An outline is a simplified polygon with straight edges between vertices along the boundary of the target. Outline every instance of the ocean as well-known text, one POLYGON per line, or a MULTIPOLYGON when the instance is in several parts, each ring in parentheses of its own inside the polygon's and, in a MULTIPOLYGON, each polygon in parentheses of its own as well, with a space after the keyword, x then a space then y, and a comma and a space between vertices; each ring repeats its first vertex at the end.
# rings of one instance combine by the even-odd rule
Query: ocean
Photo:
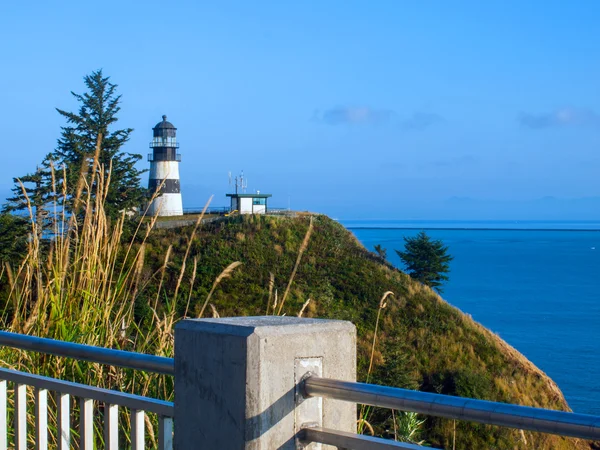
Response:
POLYGON ((451 264, 450 280, 444 287, 443 298, 496 333, 517 349, 552 378, 562 390, 571 408, 576 412, 600 415, 600 383, 597 375, 600 371, 600 230, 599 222, 429 221, 341 220, 342 224, 351 230, 368 249, 373 250, 374 245, 380 244, 387 249, 388 260, 400 268, 402 263, 394 250, 402 249, 404 236, 413 236, 423 228, 434 239, 441 239, 449 248, 449 253, 455 257, 451 264))

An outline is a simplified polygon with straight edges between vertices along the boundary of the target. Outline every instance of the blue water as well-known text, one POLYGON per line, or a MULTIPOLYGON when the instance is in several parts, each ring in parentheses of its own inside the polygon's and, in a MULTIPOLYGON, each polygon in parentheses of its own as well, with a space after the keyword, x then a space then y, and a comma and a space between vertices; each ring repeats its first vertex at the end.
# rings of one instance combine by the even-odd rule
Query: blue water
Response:
POLYGON ((518 227, 509 226, 507 222, 477 222, 476 229, 449 229, 474 227, 473 222, 420 222, 416 228, 414 222, 384 221, 342 221, 369 250, 378 243, 387 249, 389 261, 400 267, 401 263, 394 250, 403 248, 403 237, 416 235, 419 227, 427 228, 429 235, 444 242, 454 257, 451 266, 450 280, 445 287, 443 297, 448 301, 499 335, 516 348, 557 382, 573 411, 600 415, 600 287, 600 231, 588 231, 600 228, 600 222, 521 222, 518 227), (559 231, 555 229, 566 229, 578 231, 559 231), (544 227, 552 230, 541 231, 544 227))

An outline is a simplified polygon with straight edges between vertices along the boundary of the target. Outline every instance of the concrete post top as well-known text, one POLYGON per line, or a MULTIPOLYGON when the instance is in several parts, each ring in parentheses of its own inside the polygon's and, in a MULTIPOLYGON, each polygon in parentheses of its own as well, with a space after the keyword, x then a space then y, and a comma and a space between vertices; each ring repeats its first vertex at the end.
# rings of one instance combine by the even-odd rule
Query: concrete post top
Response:
MULTIPOLYGON (((295 450, 298 433, 308 424, 350 432, 356 432, 356 404, 321 397, 303 398, 300 391, 301 378, 309 372, 325 378, 356 381, 356 329, 351 322, 279 316, 257 317, 245 317, 190 319, 179 322, 175 330, 175 422, 177 426, 175 436, 175 450, 194 448, 253 450, 295 450)), ((310 448, 326 450, 334 447, 311 444, 310 448)))
POLYGON ((288 334, 305 334, 319 332, 330 332, 334 331, 355 333, 355 326, 349 321, 302 318, 282 316, 251 316, 248 317, 212 318, 200 319, 187 319, 180 322, 176 325, 176 329, 229 335, 246 336, 253 334, 274 336, 288 334))

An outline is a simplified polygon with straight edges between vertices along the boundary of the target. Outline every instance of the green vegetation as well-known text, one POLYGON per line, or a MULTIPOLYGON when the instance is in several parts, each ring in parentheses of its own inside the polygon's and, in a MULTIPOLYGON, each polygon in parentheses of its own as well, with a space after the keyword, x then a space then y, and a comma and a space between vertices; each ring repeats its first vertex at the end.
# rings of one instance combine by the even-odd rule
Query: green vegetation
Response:
MULTIPOLYGON (((110 180, 103 195, 106 215, 111 218, 117 218, 121 211, 140 207, 144 200, 145 190, 140 187, 140 177, 143 172, 136 169, 135 165, 142 157, 138 154, 124 153, 120 148, 128 141, 133 128, 112 130, 118 120, 117 115, 120 110, 121 96, 116 94, 117 86, 109 81, 109 77, 104 77, 101 69, 83 78, 88 92, 73 95, 80 105, 79 111, 75 113, 56 109, 67 121, 68 125, 63 127, 57 148, 51 155, 57 167, 66 167, 64 178, 61 173, 57 178, 57 182, 66 181, 68 199, 77 198, 82 193, 84 199, 87 192, 95 196, 96 189, 91 189, 83 181, 88 173, 101 172, 105 180, 110 180)), ((69 207, 77 213, 79 204, 68 201, 69 207)))
POLYGON ((421 429, 425 422, 425 419, 419 419, 418 414, 411 412, 402 412, 393 415, 392 419, 394 423, 394 436, 395 440, 421 445, 425 445, 426 441, 420 440, 421 429))
MULTIPOLYGON (((434 292, 401 272, 381 263, 376 255, 368 251, 342 226, 324 216, 314 216, 311 236, 298 268, 282 312, 288 315, 297 314, 309 298, 303 316, 349 320, 356 324, 359 335, 358 359, 359 378, 366 381, 374 341, 373 364, 370 377, 371 382, 457 395, 471 395, 476 397, 565 410, 567 405, 555 384, 521 355, 497 337, 445 302, 434 292), (385 291, 395 292, 381 305, 380 300, 385 291), (377 337, 373 332, 379 315, 377 337)), ((230 264, 239 260, 242 264, 212 292, 210 303, 220 316, 264 314, 275 309, 273 304, 286 289, 309 225, 308 217, 293 219, 253 216, 238 216, 209 223, 198 229, 193 240, 187 240, 192 229, 162 230, 151 234, 146 242, 146 265, 140 277, 149 281, 163 266, 165 248, 172 249, 168 267, 161 276, 164 294, 173 292, 179 284, 177 315, 197 316, 217 277, 230 264), (188 245, 196 270, 187 262, 184 279, 189 279, 196 273, 195 283, 179 283, 184 254, 188 245)), ((456 426, 456 448, 572 448, 573 442, 551 436, 459 422, 456 426)), ((421 438, 434 445, 452 448, 453 421, 427 418, 421 438)), ((391 436, 391 411, 375 409, 366 418, 378 434, 391 436)), ((140 298, 136 306, 138 321, 149 321, 146 302, 140 298)), ((150 294, 157 295, 155 285, 149 286, 150 294)))
POLYGON ((441 285, 450 278, 446 275, 450 271, 449 264, 453 257, 447 253, 448 249, 441 240, 432 240, 423 230, 414 237, 404 237, 405 245, 404 251, 395 250, 406 267, 409 275, 415 280, 435 289, 439 293, 443 292, 441 285))
MULTIPOLYGON (((30 207, 35 214, 33 224, 36 224, 35 231, 40 239, 44 231, 52 227, 51 220, 47 220, 51 213, 48 209, 49 204, 53 203, 53 195, 55 191, 53 187, 52 173, 50 156, 47 156, 42 163, 42 165, 37 167, 35 172, 13 179, 14 183, 12 190, 13 196, 8 198, 2 209, 3 213, 27 213, 30 207)), ((16 217, 12 220, 19 221, 16 217)))
MULTIPOLYGON (((47 254, 35 237, 31 240, 26 260, 13 272, 5 265, 0 273, 1 299, 5 309, 1 327, 9 330, 77 342, 172 356, 173 325, 184 316, 197 317, 203 313, 223 316, 275 313, 350 320, 358 327, 358 379, 382 384, 566 410, 567 406, 556 385, 514 349, 444 301, 434 291, 381 262, 378 256, 366 250, 344 227, 324 216, 291 218, 238 216, 178 229, 151 230, 152 222, 136 232, 131 246, 120 233, 122 222, 109 226, 100 204, 87 199, 85 226, 77 237, 58 238, 47 254)), ((171 380, 164 377, 3 349, 0 356, 10 366, 68 379, 165 398, 172 398, 171 380)), ((487 426, 457 422, 455 434, 453 421, 425 417, 418 437, 436 446, 450 447, 455 436, 457 448, 590 448, 584 443, 551 436, 487 426)), ((378 435, 393 437, 404 416, 381 409, 367 410, 365 418, 378 435)))
POLYGON ((5 212, 0 212, 0 264, 11 263, 14 265, 20 263, 27 249, 27 236, 31 229, 30 225, 24 218, 5 212))

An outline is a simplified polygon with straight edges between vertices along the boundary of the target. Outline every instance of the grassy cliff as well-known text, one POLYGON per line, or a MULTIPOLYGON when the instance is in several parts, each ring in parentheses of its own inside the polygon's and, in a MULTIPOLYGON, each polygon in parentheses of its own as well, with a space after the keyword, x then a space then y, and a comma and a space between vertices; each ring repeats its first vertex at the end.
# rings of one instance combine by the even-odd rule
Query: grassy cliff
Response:
MULTIPOLYGON (((508 402, 554 409, 569 410, 564 398, 555 383, 517 351, 498 337, 446 302, 429 289, 417 283, 364 248, 349 231, 325 216, 314 216, 313 229, 304 252, 300 251, 309 225, 309 217, 285 218, 252 216, 230 218, 203 225, 189 242, 193 227, 153 231, 145 244, 145 260, 140 283, 148 288, 136 299, 135 314, 139 322, 152 321, 151 299, 161 296, 160 292, 178 292, 176 303, 177 315, 197 316, 209 296, 206 314, 233 315, 261 315, 278 310, 299 254, 301 258, 281 314, 296 315, 304 307, 303 316, 349 320, 357 326, 359 338, 359 381, 367 378, 376 321, 380 315, 370 382, 385 384, 447 394, 508 402), (237 260, 243 264, 230 270, 226 277, 220 276, 225 268, 237 260), (386 291, 392 292, 381 309, 380 299, 386 291), (162 270, 166 252, 170 255, 170 263, 162 270), (160 275, 161 284, 155 282, 160 275)), ((422 438, 432 445, 450 448, 455 437, 457 449, 492 448, 502 449, 525 448, 590 448, 587 442, 541 434, 427 417, 422 438)), ((390 410, 370 410, 367 418, 382 435, 390 428, 390 410)))

